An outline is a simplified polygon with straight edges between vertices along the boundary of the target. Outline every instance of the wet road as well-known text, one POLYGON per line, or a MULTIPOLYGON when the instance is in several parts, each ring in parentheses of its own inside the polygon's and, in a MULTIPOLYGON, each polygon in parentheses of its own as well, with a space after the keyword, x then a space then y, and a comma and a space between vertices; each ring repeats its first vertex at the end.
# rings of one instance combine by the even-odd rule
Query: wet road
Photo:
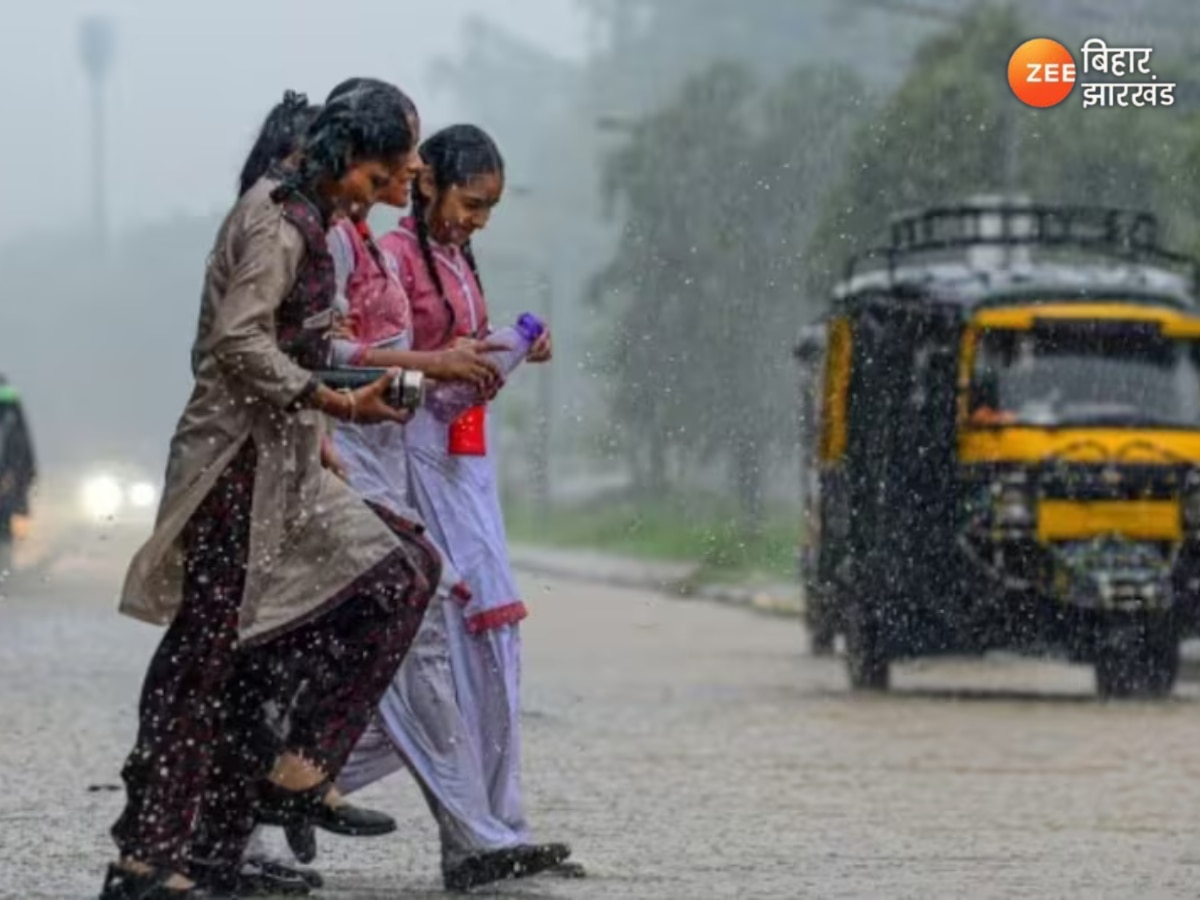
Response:
MULTIPOLYGON (((494 895, 530 898, 930 898, 1193 898, 1200 895, 1200 698, 1191 686, 1167 704, 1103 704, 1093 701, 1088 671, 1021 661, 947 663, 899 670, 893 696, 865 698, 847 694, 839 661, 804 658, 802 637, 791 623, 733 609, 529 577, 523 581, 534 612, 526 628, 526 785, 540 836, 571 841, 593 876, 579 883, 541 879, 497 889, 494 895)), ((84 569, 16 590, 0 606, 0 842, 0 898, 94 898, 111 848, 105 830, 118 811, 121 794, 88 787, 112 785, 133 733, 135 692, 158 632, 113 613, 114 572, 84 569)), ((401 818, 400 834, 369 841, 326 839, 320 862, 330 884, 321 896, 357 900, 439 896, 435 831, 415 788, 402 774, 362 795, 401 818)))

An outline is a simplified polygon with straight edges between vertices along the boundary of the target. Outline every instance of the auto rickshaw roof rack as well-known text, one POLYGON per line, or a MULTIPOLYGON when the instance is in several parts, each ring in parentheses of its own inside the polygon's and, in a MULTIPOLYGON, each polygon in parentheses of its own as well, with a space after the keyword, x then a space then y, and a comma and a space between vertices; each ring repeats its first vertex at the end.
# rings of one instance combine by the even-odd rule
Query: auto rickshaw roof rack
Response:
POLYGON ((846 265, 845 281, 853 279, 861 263, 869 259, 885 259, 889 284, 895 285, 899 265, 921 255, 984 247, 1068 249, 1111 260, 1186 269, 1191 282, 1193 297, 1200 292, 1200 260, 1167 248, 1159 241, 1159 222, 1153 213, 1098 206, 1059 206, 1024 203, 973 203, 932 208, 894 218, 890 226, 890 243, 853 256, 846 265))

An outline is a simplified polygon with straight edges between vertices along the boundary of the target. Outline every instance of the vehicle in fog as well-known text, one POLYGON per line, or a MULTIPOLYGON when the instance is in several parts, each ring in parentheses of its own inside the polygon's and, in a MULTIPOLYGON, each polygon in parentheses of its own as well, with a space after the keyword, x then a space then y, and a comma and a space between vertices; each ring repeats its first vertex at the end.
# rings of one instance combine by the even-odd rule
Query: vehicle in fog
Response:
POLYGON ((133 440, 106 441, 89 435, 48 463, 34 502, 34 520, 24 551, 17 554, 18 568, 45 572, 54 567, 79 569, 104 558, 128 558, 152 531, 162 490, 162 466, 157 455, 133 440))
POLYGON ((1094 665, 1098 692, 1106 696, 1167 695, 1176 681, 1181 640, 1200 631, 1200 311, 1193 306, 1200 264, 1161 247, 1154 217, 1114 209, 1048 207, 1010 200, 980 200, 963 206, 933 209, 895 221, 889 245, 867 255, 878 263, 859 272, 862 257, 852 260, 825 319, 805 333, 796 354, 802 370, 802 403, 813 407, 801 440, 808 509, 802 559, 815 650, 827 650, 836 634, 844 635, 850 681, 855 688, 886 689, 893 660, 1003 650, 1056 655, 1094 665))
POLYGON ((19 536, 30 511, 30 497, 37 473, 32 441, 19 394, 4 377, 0 375, 0 580, 7 574, 12 565, 12 543, 19 536))

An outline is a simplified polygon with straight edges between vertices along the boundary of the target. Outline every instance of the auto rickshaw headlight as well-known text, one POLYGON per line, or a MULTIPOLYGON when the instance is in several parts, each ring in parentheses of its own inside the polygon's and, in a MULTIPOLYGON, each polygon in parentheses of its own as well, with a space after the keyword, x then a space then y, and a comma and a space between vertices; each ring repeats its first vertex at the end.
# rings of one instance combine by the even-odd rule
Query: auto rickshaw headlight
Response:
POLYGON ((992 523, 994 527, 1007 528, 1026 528, 1033 525, 1035 514, 1034 505, 1029 493, 1022 488, 1011 486, 1004 486, 995 496, 992 509, 992 523))

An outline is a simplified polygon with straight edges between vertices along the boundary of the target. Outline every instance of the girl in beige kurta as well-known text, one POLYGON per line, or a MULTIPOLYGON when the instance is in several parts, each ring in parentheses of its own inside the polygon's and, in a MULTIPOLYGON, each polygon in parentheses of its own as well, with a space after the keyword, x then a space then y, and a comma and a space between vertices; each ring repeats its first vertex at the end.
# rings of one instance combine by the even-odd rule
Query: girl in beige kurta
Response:
POLYGON ((190 898, 193 827, 203 800, 205 819, 220 823, 221 846, 206 848, 209 863, 236 867, 256 817, 277 823, 308 822, 346 834, 394 829, 391 819, 340 803, 330 786, 413 640, 441 568, 437 553, 411 525, 365 503, 320 465, 321 413, 350 421, 403 421, 383 400, 384 382, 348 395, 320 386, 311 372, 326 365, 334 273, 324 238, 333 214, 361 212, 401 166, 414 166, 412 104, 394 87, 372 83, 324 108, 310 130, 304 157, 295 176, 282 183, 265 179, 243 196, 223 224, 209 261, 192 359, 195 385, 171 444, 164 497, 154 534, 132 561, 120 609, 133 617, 170 626, 151 663, 141 697, 137 743, 124 768, 128 804, 113 830, 122 861, 110 868, 101 900, 190 898), (284 747, 261 746, 263 705, 289 705, 302 675, 308 683, 284 747))

